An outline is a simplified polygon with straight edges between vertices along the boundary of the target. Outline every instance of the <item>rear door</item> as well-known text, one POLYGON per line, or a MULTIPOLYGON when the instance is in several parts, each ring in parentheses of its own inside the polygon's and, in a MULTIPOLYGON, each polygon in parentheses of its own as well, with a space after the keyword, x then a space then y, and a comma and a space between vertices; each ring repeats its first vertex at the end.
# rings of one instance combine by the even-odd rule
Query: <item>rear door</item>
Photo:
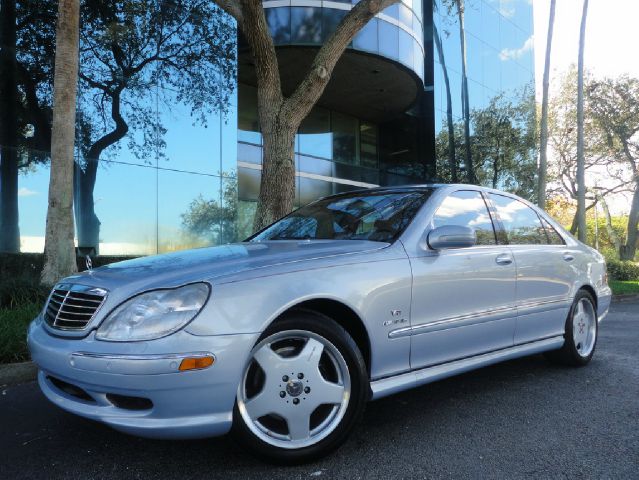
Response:
MULTIPOLYGON (((515 265, 508 246, 498 244, 490 214, 481 193, 473 190, 460 190, 449 194, 442 202, 435 212, 430 225, 424 225, 424 231, 446 225, 470 226, 476 230, 477 244, 473 247, 435 251, 422 247, 408 250, 413 274, 413 294, 411 304, 411 368, 419 368, 512 346, 516 318, 515 297, 515 265)), ((402 329, 401 335, 408 330, 402 329)))
POLYGON ((516 297, 518 314, 514 343, 519 344, 557 335, 563 334, 565 321, 571 302, 569 296, 574 276, 572 263, 576 255, 565 244, 562 238, 547 221, 538 215, 536 211, 521 201, 509 196, 491 193, 487 196, 493 204, 504 230, 517 266, 517 293, 516 297))

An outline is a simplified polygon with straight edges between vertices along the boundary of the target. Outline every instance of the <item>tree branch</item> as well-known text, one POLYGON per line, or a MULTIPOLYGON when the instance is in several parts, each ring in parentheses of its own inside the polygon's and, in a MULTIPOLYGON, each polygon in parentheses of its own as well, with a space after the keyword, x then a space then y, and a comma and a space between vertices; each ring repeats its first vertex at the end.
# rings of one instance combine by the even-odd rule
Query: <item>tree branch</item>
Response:
POLYGON ((213 2, 228 14, 235 18, 239 26, 243 21, 243 10, 240 1, 234 0, 213 0, 213 2))
POLYGON ((314 59, 309 71, 289 99, 286 100, 282 113, 293 120, 297 125, 305 118, 322 94, 329 81, 335 66, 344 51, 355 35, 376 15, 389 6, 399 2, 399 0, 360 0, 341 21, 333 33, 322 46, 314 59))

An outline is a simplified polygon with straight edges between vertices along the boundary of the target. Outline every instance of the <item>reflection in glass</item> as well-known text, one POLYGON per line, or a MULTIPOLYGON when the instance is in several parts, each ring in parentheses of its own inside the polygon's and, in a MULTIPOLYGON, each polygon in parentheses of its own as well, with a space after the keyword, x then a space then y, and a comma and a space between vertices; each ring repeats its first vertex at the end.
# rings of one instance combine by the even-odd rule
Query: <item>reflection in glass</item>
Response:
POLYGON ((357 152, 358 134, 358 120, 353 117, 336 112, 333 112, 332 117, 333 143, 333 161, 351 164, 358 164, 357 152))
POLYGON ((360 164, 363 166, 373 168, 377 168, 378 164, 377 146, 378 140, 378 130, 376 125, 362 121, 360 124, 360 164))
POLYGON ((316 44, 322 41, 321 31, 322 21, 322 9, 313 7, 291 7, 291 42, 296 43, 307 43, 316 44))
POLYGON ((412 69, 414 65, 414 56, 413 45, 414 41, 412 36, 402 29, 399 29, 399 58, 400 62, 412 69))
POLYGON ((477 238, 477 245, 491 245, 496 243, 495 233, 493 227, 492 221, 482 196, 478 191, 458 191, 446 197, 438 209, 433 219, 433 227, 435 228, 448 225, 469 227, 475 230, 477 238))
POLYGON ((348 194, 334 198, 323 199, 301 208, 275 223, 250 240, 254 241, 303 239, 364 240, 391 242, 397 238, 410 222, 415 214, 431 193, 430 188, 419 192, 348 194))
POLYGON ((257 98, 257 93, 255 88, 242 84, 238 84, 238 141, 256 144, 261 144, 261 135, 259 132, 257 98))
POLYGON ((378 20, 374 18, 366 24, 354 38, 353 41, 353 47, 360 50, 372 52, 378 52, 378 20))
POLYGON ((536 212, 520 201, 501 195, 493 194, 489 194, 492 201, 495 205, 498 214, 501 221, 504 226, 509 243, 514 244, 544 244, 548 243, 545 231, 536 212))
POLYGON ((285 44, 290 42, 290 8, 286 7, 280 7, 276 8, 270 8, 264 9, 265 14, 268 26, 275 44, 285 44))
POLYGON ((332 159, 332 136, 330 132, 330 112, 320 107, 316 107, 311 110, 309 115, 305 118, 300 127, 298 136, 299 148, 300 153, 328 159, 332 159))
POLYGON ((410 29, 412 28, 412 21, 413 15, 410 9, 401 3, 399 6, 399 21, 410 29))
POLYGON ((335 30, 337 26, 343 18, 348 12, 344 10, 333 9, 329 8, 323 8, 323 17, 322 36, 325 41, 335 30))
POLYGON ((379 52, 383 55, 397 60, 399 55, 399 27, 396 26, 384 21, 378 21, 379 29, 379 52))

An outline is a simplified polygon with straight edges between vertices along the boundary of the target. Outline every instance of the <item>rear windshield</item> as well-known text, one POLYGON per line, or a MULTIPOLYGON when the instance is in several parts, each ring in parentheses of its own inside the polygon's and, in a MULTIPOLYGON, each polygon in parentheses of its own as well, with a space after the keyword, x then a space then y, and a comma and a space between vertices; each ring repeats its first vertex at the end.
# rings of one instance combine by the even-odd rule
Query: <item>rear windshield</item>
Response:
POLYGON ((324 240, 367 240, 383 242, 392 242, 399 236, 411 221, 419 209, 430 196, 433 189, 363 193, 358 192, 321 199, 297 210, 273 224, 249 239, 250 241, 319 239, 324 240))

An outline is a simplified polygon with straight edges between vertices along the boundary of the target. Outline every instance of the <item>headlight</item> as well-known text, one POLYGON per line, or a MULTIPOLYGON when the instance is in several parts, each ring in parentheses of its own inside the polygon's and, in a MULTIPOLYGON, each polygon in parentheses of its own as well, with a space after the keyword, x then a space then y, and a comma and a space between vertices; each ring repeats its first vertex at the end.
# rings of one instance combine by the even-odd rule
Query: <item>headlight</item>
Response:
POLYGON ((135 341, 155 339, 168 335, 182 328, 196 316, 205 304, 209 294, 209 285, 202 283, 196 283, 173 289, 154 290, 133 297, 116 308, 104 321, 98 329, 96 336, 97 340, 120 341, 135 341))

